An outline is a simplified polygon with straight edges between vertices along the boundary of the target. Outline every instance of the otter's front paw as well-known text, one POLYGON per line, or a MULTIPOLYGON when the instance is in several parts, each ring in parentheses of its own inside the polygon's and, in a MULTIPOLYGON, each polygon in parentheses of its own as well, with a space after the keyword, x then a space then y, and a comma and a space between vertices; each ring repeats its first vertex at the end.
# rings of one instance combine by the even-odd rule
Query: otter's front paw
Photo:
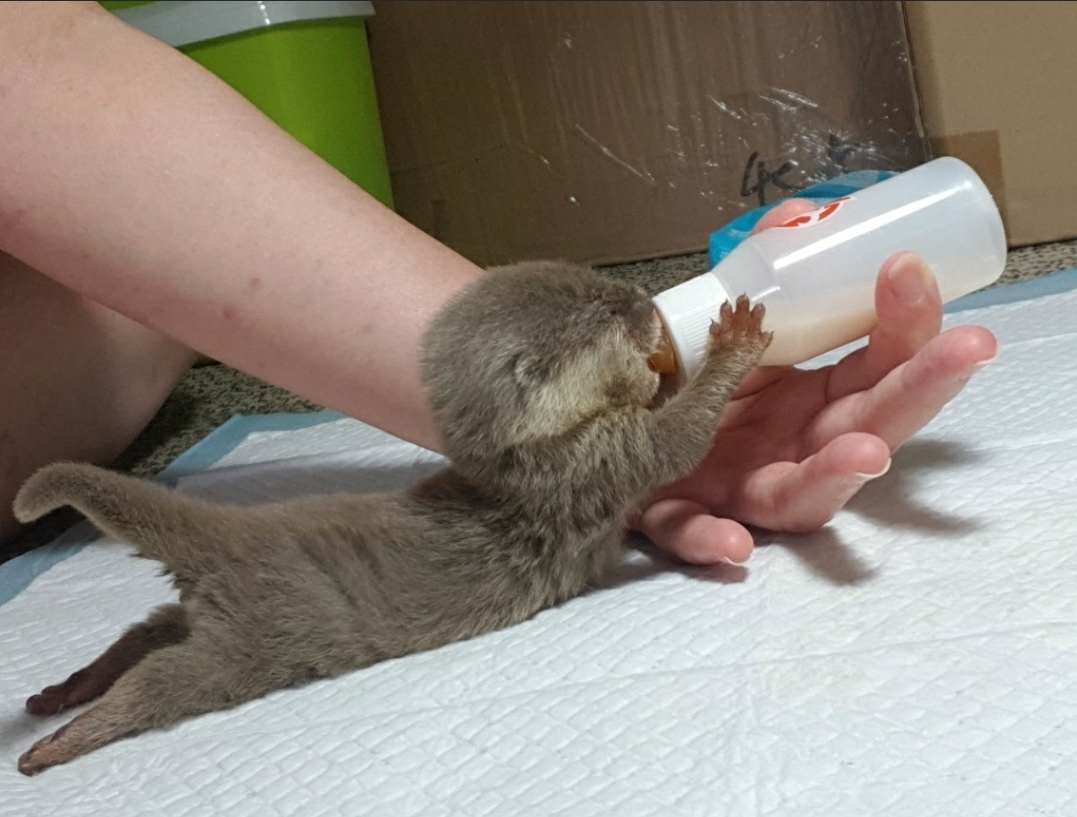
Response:
POLYGON ((772 333, 762 331, 762 323, 765 313, 765 308, 761 303, 751 307, 747 296, 742 295, 737 298, 735 310, 728 302, 721 305, 719 322, 711 323, 712 351, 735 350, 743 350, 758 359, 769 345, 772 338, 772 333))

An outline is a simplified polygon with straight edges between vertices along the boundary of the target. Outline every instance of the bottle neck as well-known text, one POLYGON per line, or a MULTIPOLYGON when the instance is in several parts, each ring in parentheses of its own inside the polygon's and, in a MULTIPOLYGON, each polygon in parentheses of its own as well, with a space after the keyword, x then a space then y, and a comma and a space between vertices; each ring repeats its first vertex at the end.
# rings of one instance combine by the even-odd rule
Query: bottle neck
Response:
POLYGON ((669 353, 658 354, 651 366, 673 367, 671 372, 680 384, 692 378, 703 364, 709 345, 711 324, 717 319, 722 305, 731 301, 722 283, 712 270, 682 283, 655 296, 653 302, 663 327, 663 347, 669 346, 669 353))

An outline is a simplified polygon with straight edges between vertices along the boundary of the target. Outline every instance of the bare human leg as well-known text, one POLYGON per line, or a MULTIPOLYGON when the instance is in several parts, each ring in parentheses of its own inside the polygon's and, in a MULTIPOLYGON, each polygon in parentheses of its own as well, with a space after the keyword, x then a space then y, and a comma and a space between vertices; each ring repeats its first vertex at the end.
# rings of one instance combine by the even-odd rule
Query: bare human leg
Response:
POLYGON ((0 455, 0 542, 12 535, 18 527, 11 512, 11 502, 19 486, 38 467, 61 458, 107 464, 125 449, 148 423, 197 355, 187 347, 74 293, 0 251, 0 455))

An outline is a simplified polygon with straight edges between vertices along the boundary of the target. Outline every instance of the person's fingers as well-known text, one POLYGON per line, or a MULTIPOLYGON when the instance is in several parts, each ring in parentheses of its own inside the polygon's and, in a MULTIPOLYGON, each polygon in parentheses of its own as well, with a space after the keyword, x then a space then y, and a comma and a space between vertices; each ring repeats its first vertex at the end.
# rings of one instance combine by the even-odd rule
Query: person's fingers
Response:
POLYGON ((895 254, 883 264, 877 279, 875 294, 876 325, 870 334, 868 344, 845 358, 836 365, 828 386, 829 400, 869 388, 900 364, 910 359, 939 333, 942 321, 943 303, 934 274, 920 256, 910 252, 895 254))
POLYGON ((873 435, 861 433, 850 433, 834 439, 816 453, 799 463, 774 463, 759 469, 747 478, 741 498, 730 512, 747 523, 777 531, 806 532, 821 528, 868 481, 886 473, 890 464, 890 452, 886 442, 873 435))
POLYGON ((671 498, 657 500, 640 515, 636 528, 664 550, 691 564, 706 565, 725 563, 740 565, 746 563, 753 549, 753 538, 744 526, 732 520, 714 517, 704 506, 691 500, 671 498))
MULTIPOLYGON (((635 527, 662 549, 688 563, 702 565, 725 563, 741 565, 748 561, 754 546, 752 536, 744 526, 733 520, 713 516, 704 505, 690 499, 673 497, 659 498, 646 508, 637 520, 635 527)), ((816 208, 810 202, 796 199, 787 199, 765 213, 752 230, 753 234, 782 223, 790 218, 816 208)), ((756 377, 755 383, 747 384, 749 392, 763 388, 777 378, 777 372, 772 371, 756 377)))
POLYGON ((808 201, 803 199, 790 198, 784 200, 763 214, 751 232, 753 234, 780 224, 798 215, 817 209, 815 205, 808 201))
POLYGON ((815 449, 848 432, 859 431, 879 436, 894 451, 935 416, 964 386, 974 374, 997 356, 998 349, 996 337, 986 327, 970 325, 953 328, 935 337, 909 361, 896 367, 871 389, 845 397, 830 406, 813 424, 810 430, 810 448, 815 449))

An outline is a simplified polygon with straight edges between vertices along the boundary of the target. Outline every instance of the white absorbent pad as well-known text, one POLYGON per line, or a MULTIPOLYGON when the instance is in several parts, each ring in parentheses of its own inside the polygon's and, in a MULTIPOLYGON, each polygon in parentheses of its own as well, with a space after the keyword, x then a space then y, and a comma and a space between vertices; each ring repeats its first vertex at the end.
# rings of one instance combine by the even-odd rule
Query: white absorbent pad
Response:
MULTIPOLYGON (((0 570, 0 815, 339 816, 692 815, 834 817, 1077 814, 1077 296, 1074 272, 1002 289, 947 315, 947 324, 982 323, 999 336, 1002 356, 895 456, 891 472, 866 487, 824 530, 812 535, 763 535, 747 570, 685 568, 643 544, 627 548, 621 569, 604 587, 513 628, 293 690, 118 742, 32 779, 16 772, 17 755, 72 716, 36 719, 22 710, 26 697, 84 665, 173 591, 152 562, 131 558, 128 545, 101 540, 79 547, 79 531, 0 570)), ((438 457, 336 414, 234 419, 168 469, 180 489, 222 500, 257 501, 348 486, 366 490, 401 487, 438 467, 438 457)))

